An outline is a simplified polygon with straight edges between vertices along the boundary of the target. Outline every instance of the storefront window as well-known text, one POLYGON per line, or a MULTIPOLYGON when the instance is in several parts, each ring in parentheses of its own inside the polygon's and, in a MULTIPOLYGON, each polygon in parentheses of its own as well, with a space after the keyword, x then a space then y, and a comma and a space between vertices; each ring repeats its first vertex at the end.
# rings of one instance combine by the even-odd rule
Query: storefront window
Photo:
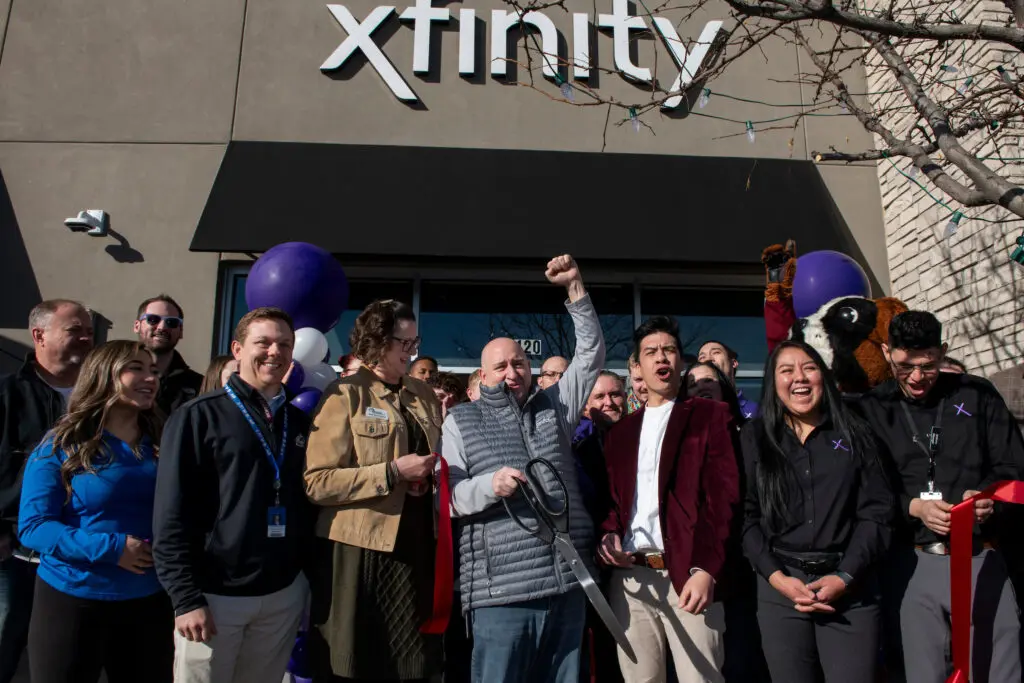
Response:
POLYGON ((701 344, 712 339, 723 342, 737 353, 740 362, 737 374, 737 385, 747 397, 755 400, 760 394, 764 363, 767 357, 767 346, 763 313, 763 290, 713 290, 643 287, 641 291, 641 312, 644 319, 657 315, 674 316, 679 323, 684 355, 695 357, 701 344))
MULTIPOLYGON (((556 354, 572 358, 575 342, 573 323, 564 307, 565 293, 545 284, 462 282, 423 282, 421 291, 420 332, 423 339, 422 354, 436 357, 442 366, 467 370, 478 367, 481 349, 490 339, 505 336, 520 340, 535 370, 547 358, 556 354)), ((606 367, 624 367, 628 356, 633 324, 631 286, 587 286, 599 316, 607 347, 606 367)))
MULTIPOLYGON (((413 297, 413 281, 393 280, 349 280, 349 303, 338 324, 326 334, 330 346, 329 359, 330 364, 337 364, 339 357, 350 350, 349 343, 349 335, 359 314, 368 304, 377 299, 396 299, 411 305, 413 297)), ((221 345, 223 352, 227 352, 235 325, 248 310, 245 298, 245 289, 246 273, 232 273, 227 284, 229 305, 228 318, 230 325, 227 329, 225 339, 221 345)))

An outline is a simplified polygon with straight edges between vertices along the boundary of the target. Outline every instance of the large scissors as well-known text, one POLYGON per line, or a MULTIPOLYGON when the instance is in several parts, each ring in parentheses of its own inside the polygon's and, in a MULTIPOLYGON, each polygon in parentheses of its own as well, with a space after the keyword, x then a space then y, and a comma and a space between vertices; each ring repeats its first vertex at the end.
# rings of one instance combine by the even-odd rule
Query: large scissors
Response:
POLYGON ((637 658, 624 631, 574 546, 569 535, 569 497, 565 483, 552 463, 542 458, 534 458, 527 463, 523 471, 525 481, 520 481, 517 489, 533 512, 537 523, 535 527, 528 527, 513 510, 507 498, 502 499, 508 514, 513 521, 526 532, 555 547, 570 567, 594 608, 619 645, 632 662, 636 662, 637 658), (562 502, 558 509, 553 509, 549 503, 552 499, 539 476, 533 472, 538 467, 546 469, 562 492, 562 502))

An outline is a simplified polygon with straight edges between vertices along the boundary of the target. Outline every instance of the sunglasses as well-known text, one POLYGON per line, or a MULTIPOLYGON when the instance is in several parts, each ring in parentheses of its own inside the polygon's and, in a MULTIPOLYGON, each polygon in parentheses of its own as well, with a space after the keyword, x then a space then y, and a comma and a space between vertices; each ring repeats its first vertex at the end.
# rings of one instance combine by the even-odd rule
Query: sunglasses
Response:
POLYGON ((144 314, 139 319, 140 322, 144 322, 153 327, 157 327, 160 323, 162 321, 168 329, 177 329, 182 325, 183 321, 182 317, 166 316, 162 316, 155 314, 144 314))

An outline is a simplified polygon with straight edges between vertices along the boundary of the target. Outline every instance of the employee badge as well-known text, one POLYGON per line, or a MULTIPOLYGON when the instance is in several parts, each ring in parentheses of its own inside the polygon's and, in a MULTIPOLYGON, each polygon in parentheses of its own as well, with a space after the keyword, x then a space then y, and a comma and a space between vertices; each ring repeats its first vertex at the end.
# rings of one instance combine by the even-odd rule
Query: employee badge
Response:
POLYGON ((943 500, 943 495, 941 491, 924 491, 919 494, 919 498, 924 501, 929 501, 936 500, 940 501, 943 500))
POLYGON ((286 509, 282 506, 275 506, 268 509, 267 536, 270 538, 283 538, 286 534, 286 509))

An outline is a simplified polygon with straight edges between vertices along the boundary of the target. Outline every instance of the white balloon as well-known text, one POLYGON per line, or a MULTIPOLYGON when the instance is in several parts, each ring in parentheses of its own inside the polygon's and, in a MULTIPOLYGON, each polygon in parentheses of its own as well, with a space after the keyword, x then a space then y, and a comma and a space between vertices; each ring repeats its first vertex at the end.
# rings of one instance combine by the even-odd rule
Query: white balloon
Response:
POLYGON ((293 352, 293 359, 305 368, 311 367, 321 363, 324 359, 329 349, 329 345, 325 336, 315 328, 308 327, 295 330, 295 342, 293 352))
POLYGON ((315 388, 323 392, 329 384, 339 378, 331 365, 324 363, 317 363, 311 366, 304 366, 306 372, 304 386, 315 388))

